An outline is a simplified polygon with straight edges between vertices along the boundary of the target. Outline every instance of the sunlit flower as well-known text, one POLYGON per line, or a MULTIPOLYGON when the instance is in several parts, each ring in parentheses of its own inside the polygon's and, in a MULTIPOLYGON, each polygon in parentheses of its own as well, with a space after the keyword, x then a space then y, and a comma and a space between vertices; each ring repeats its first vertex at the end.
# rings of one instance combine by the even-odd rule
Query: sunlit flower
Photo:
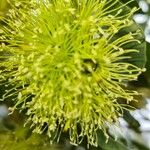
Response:
POLYGON ((117 120, 118 116, 122 116, 122 111, 125 107, 118 103, 118 99, 122 99, 126 102, 132 101, 137 92, 128 90, 126 88, 128 81, 135 80, 142 71, 142 68, 129 63, 132 55, 139 51, 132 48, 125 48, 125 45, 131 43, 140 44, 140 42, 135 38, 140 32, 133 33, 129 31, 124 34, 118 34, 121 30, 130 26, 133 24, 131 17, 136 10, 134 8, 129 12, 125 14, 121 12, 126 6, 121 4, 116 0, 45 0, 21 1, 14 0, 15 3, 12 3, 12 8, 7 16, 3 21, 6 25, 2 27, 0 40, 1 42, 1 80, 7 80, 9 85, 13 85, 13 88, 6 92, 3 98, 8 98, 12 96, 16 96, 15 100, 15 106, 11 109, 27 110, 28 119, 27 122, 30 122, 34 132, 41 133, 47 128, 47 133, 51 140, 59 139, 61 132, 69 131, 70 137, 70 141, 74 144, 79 144, 86 135, 89 144, 97 146, 97 130, 100 129, 106 134, 107 125, 117 120))

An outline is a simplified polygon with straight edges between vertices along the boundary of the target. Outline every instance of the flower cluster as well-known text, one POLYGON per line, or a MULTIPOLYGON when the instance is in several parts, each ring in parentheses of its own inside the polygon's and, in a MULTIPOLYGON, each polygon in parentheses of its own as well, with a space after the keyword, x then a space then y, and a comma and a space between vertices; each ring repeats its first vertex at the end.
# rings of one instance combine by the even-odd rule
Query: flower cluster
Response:
POLYGON ((34 132, 41 133, 47 129, 47 133, 51 140, 59 139, 61 132, 65 131, 69 131, 70 137, 70 141, 74 144, 79 144, 86 135, 89 144, 97 146, 98 140, 96 130, 101 129, 106 135, 106 126, 117 120, 118 117, 122 115, 122 112, 125 107, 118 103, 118 98, 128 102, 134 100, 134 95, 138 94, 137 92, 128 90, 125 88, 128 82, 132 80, 136 80, 138 75, 144 70, 129 62, 133 53, 138 53, 138 50, 131 48, 125 48, 125 44, 132 43, 140 44, 140 42, 135 38, 139 31, 135 32, 129 32, 119 35, 119 32, 133 24, 131 17, 136 10, 134 8, 125 14, 122 12, 126 5, 122 5, 116 0, 37 0, 20 1, 14 0, 7 16, 3 21, 5 24, 0 31, 1 36, 0 39, 1 44, 0 51, 1 80, 6 80, 14 87, 7 91, 3 97, 4 99, 12 96, 16 96, 15 100, 15 105, 12 109, 16 109, 27 110, 28 119, 27 122, 31 122, 31 126, 34 132))

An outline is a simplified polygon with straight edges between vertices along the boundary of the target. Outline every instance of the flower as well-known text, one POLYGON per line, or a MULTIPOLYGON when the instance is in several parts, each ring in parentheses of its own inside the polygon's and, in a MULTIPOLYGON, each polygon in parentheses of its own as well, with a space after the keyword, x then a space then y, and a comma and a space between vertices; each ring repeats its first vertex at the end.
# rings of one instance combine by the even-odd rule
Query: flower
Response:
POLYGON ((79 144, 86 135, 89 144, 97 146, 98 143, 97 130, 101 129, 106 134, 107 124, 113 123, 120 116, 122 116, 122 112, 125 107, 118 103, 118 98, 128 102, 134 100, 134 95, 138 94, 137 92, 128 90, 125 87, 129 81, 136 80, 138 75, 144 70, 131 63, 129 63, 133 53, 138 53, 138 50, 131 48, 124 48, 127 43, 141 43, 135 38, 140 32, 128 32, 122 35, 118 35, 122 30, 130 26, 134 23, 131 17, 136 10, 135 8, 124 15, 122 12, 126 5, 122 5, 116 0, 50 0, 37 0, 20 1, 14 0, 12 7, 6 19, 2 19, 7 24, 2 28, 3 34, 1 37, 1 52, 3 61, 1 61, 1 78, 7 80, 9 84, 14 86, 4 94, 4 99, 16 94, 15 105, 12 109, 18 109, 22 110, 26 109, 28 118, 27 122, 31 122, 31 126, 34 132, 41 133, 47 128, 47 133, 51 140, 59 139, 61 132, 65 131, 69 131, 70 137, 70 141, 74 144, 79 144))

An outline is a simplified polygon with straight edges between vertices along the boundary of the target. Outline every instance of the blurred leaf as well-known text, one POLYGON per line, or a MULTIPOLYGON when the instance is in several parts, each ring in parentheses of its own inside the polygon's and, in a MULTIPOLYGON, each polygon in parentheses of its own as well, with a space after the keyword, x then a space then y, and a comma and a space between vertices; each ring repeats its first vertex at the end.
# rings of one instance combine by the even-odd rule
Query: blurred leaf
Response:
POLYGON ((9 7, 8 4, 7 0, 0 0, 0 16, 3 16, 6 12, 9 7))
POLYGON ((141 9, 139 7, 138 0, 133 0, 129 2, 130 1, 124 0, 119 0, 123 3, 125 3, 130 2, 126 5, 130 8, 134 8, 135 7, 139 8, 136 13, 143 13, 141 9))
POLYGON ((137 89, 142 88, 143 88, 143 87, 147 89, 143 89, 145 90, 141 92, 143 93, 145 97, 150 97, 149 95, 150 95, 149 93, 148 95, 149 92, 146 94, 145 91, 149 91, 150 90, 150 43, 146 42, 146 48, 147 46, 146 51, 146 58, 147 56, 146 67, 145 65, 146 69, 146 72, 143 73, 139 76, 138 81, 135 81, 131 82, 131 86, 135 87, 133 88, 139 88, 137 89))
POLYGON ((126 45, 125 44, 125 48, 130 48, 139 50, 139 53, 133 53, 132 55, 132 59, 129 60, 129 62, 137 66, 142 68, 143 67, 145 66, 146 60, 146 44, 143 31, 142 30, 135 22, 131 27, 127 28, 123 31, 121 32, 129 32, 129 31, 133 33, 135 33, 139 30, 141 34, 139 34, 136 36, 134 37, 141 42, 140 44, 138 43, 133 42, 126 45))
POLYGON ((16 133, 8 132, 6 133, 0 133, 0 149, 3 150, 31 150, 29 149, 36 150, 63 150, 63 149, 61 145, 60 146, 56 145, 50 145, 47 141, 47 143, 44 141, 42 136, 35 134, 31 134, 33 135, 29 138, 25 140, 21 139, 18 139, 15 134, 16 133))
POLYGON ((128 123, 129 127, 130 128, 137 132, 140 132, 139 126, 140 128, 140 123, 129 113, 131 112, 125 111, 124 112, 124 117, 123 117, 127 123, 128 123))
MULTIPOLYGON (((135 49, 139 51, 138 53, 132 52, 134 53, 130 53, 130 57, 131 55, 132 59, 127 59, 123 61, 128 62, 141 68, 143 68, 145 66, 146 60, 146 44, 144 36, 144 33, 141 27, 134 22, 133 23, 131 26, 127 26, 127 27, 120 30, 114 37, 114 39, 116 39, 125 35, 129 33, 133 33, 134 34, 134 38, 138 40, 140 42, 131 42, 123 45, 123 48, 126 49, 135 49)), ((131 10, 130 8, 126 6, 123 10, 121 14, 120 12, 120 16, 126 14, 128 14, 131 10)), ((116 4, 122 6, 122 3, 119 2, 116 4)), ((127 3, 127 1, 125 0, 124 3, 127 3)), ((131 17, 130 19, 132 19, 131 17)))
POLYGON ((150 74, 150 43, 147 42, 147 49, 146 53, 147 57, 147 62, 146 64, 147 72, 146 72, 149 76, 150 74))
POLYGON ((8 2, 7 4, 7 0, 0 0, 0 11, 2 11, 6 9, 8 2))
POLYGON ((135 146, 137 149, 138 150, 150 150, 147 146, 146 148, 146 146, 134 141, 131 142, 135 145, 135 146))
POLYGON ((99 130, 98 135, 99 139, 97 140, 99 140, 98 145, 98 146, 102 148, 102 150, 131 150, 127 148, 127 146, 122 143, 118 141, 117 141, 110 137, 107 143, 106 142, 106 138, 102 132, 100 131, 99 130))
MULTIPOLYGON (((127 27, 125 28, 120 31, 117 35, 118 36, 122 36, 130 32, 134 33, 136 34, 138 30, 138 34, 133 37, 141 42, 140 43, 138 42, 131 42, 123 46, 124 48, 129 49, 135 49, 139 51, 138 53, 134 53, 130 54, 132 58, 133 59, 128 59, 124 61, 128 61, 130 63, 142 68, 145 66, 146 62, 146 44, 143 31, 142 30, 135 22, 134 24, 131 25, 133 26, 127 27)), ((128 9, 127 11, 129 11, 128 9)), ((126 13, 125 11, 124 13, 126 13)))
MULTIPOLYGON (((128 5, 130 8, 137 7, 138 9, 139 6, 137 0, 133 0, 129 3, 128 4, 128 5)), ((125 3, 129 2, 126 0, 120 0, 124 3, 125 3)))

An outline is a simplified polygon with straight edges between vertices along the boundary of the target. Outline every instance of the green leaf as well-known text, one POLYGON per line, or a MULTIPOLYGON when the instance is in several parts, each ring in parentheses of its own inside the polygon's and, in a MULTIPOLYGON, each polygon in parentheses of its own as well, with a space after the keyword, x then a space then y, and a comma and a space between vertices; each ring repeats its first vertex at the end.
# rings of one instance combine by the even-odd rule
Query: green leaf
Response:
POLYGON ((140 129, 140 123, 127 111, 124 111, 124 118, 127 123, 128 123, 129 127, 130 128, 137 132, 141 132, 140 131, 139 127, 140 129))
POLYGON ((148 58, 147 61, 146 66, 147 70, 147 74, 150 75, 150 58, 149 60, 150 56, 150 43, 147 42, 147 52, 146 50, 147 58, 148 58))
POLYGON ((122 143, 118 141, 116 141, 112 138, 110 137, 107 143, 106 142, 106 138, 102 132, 100 130, 98 133, 99 140, 98 138, 98 146, 102 148, 102 150, 130 150, 127 146, 122 143))
POLYGON ((135 49, 139 51, 139 53, 134 53, 130 56, 133 58, 129 60, 129 62, 137 66, 142 68, 143 67, 145 66, 146 60, 146 43, 144 38, 144 34, 141 28, 135 23, 130 27, 123 30, 125 31, 120 31, 123 32, 129 32, 136 33, 139 29, 139 33, 138 36, 137 34, 135 38, 141 42, 139 45, 138 41, 136 44, 135 42, 131 43, 128 44, 123 47, 127 48, 130 48, 135 49))
MULTIPOLYGON (((132 0, 129 4, 128 2, 128 6, 131 8, 135 7, 139 7, 138 2, 137 4, 137 0, 132 0)), ((127 0, 121 0, 122 3, 127 3, 127 0)))
POLYGON ((31 150, 29 149, 36 150, 63 150, 62 146, 60 145, 49 145, 51 144, 47 142, 45 143, 42 136, 35 134, 31 134, 33 135, 29 138, 24 140, 24 139, 17 138, 15 134, 11 132, 8 132, 4 133, 0 133, 0 149, 3 150, 31 150))
POLYGON ((8 4, 7 0, 0 0, 0 17, 4 15, 5 15, 5 14, 9 7, 8 8, 8 4))
MULTIPOLYGON (((123 45, 124 48, 135 49, 139 51, 138 53, 132 53, 131 55, 132 59, 124 60, 135 65, 141 68, 143 68, 145 66, 146 62, 146 44, 143 30, 142 29, 138 24, 134 22, 132 25, 121 30, 119 32, 116 36, 116 38, 124 35, 131 32, 131 33, 135 33, 136 35, 135 34, 135 39, 136 39, 140 42, 132 42, 128 43, 125 45, 123 45)), ((133 6, 138 6, 135 1, 134 1, 130 3, 125 7, 124 8, 122 13, 125 14, 129 13, 131 10, 130 8, 131 6, 133 9, 133 6), (127 7, 129 6, 130 6, 130 7, 127 7)), ((127 3, 127 1, 125 0, 122 1, 125 3, 127 3)), ((123 4, 121 3, 117 3, 121 6, 123 4)))

